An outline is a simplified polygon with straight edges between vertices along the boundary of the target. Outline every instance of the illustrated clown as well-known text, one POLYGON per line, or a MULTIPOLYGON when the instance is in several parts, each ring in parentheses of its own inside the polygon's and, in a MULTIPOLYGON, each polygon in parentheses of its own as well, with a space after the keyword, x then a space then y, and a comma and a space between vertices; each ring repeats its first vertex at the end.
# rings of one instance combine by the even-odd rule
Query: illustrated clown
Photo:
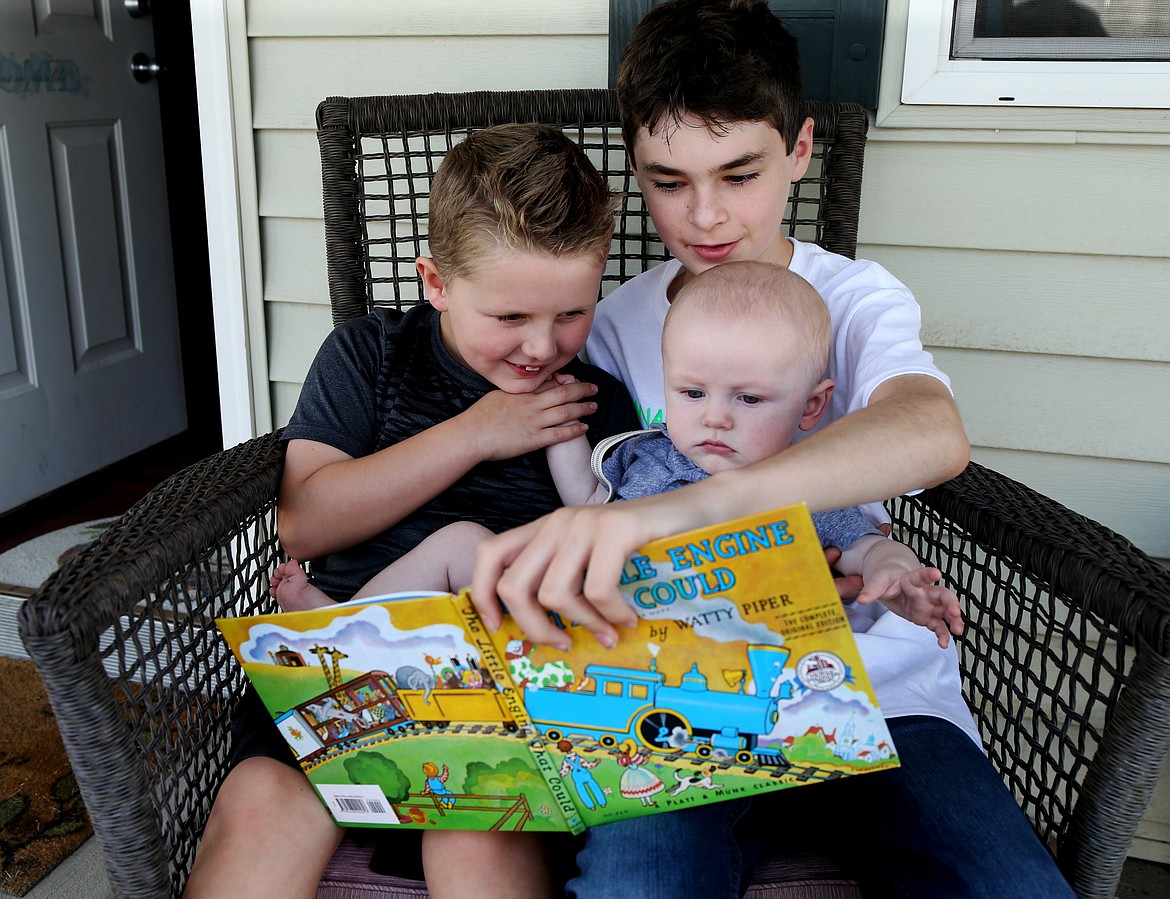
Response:
POLYGON ((605 807, 607 803, 604 793, 590 770, 600 763, 600 759, 587 759, 580 756, 568 740, 560 740, 556 747, 565 757, 560 770, 561 777, 570 776, 577 793, 586 809, 592 810, 596 807, 605 807))

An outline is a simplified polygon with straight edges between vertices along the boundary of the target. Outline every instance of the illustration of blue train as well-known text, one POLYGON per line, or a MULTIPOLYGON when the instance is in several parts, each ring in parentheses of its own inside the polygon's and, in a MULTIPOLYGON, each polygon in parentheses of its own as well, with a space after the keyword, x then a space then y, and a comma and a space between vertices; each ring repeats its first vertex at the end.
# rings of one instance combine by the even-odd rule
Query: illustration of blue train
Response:
POLYGON ((782 647, 752 644, 747 649, 748 670, 723 673, 729 684, 736 683, 739 690, 712 690, 696 662, 675 686, 668 685, 653 660, 647 670, 589 664, 585 669, 583 683, 593 687, 574 690, 529 687, 524 694, 524 703, 534 724, 553 742, 570 735, 584 735, 612 748, 625 738, 633 738, 651 750, 692 752, 703 758, 717 754, 733 758, 741 764, 784 766, 788 764, 778 746, 759 746, 759 737, 770 733, 777 721, 779 700, 791 697, 792 683, 780 681, 789 652, 782 647), (755 692, 744 692, 749 673, 755 692))

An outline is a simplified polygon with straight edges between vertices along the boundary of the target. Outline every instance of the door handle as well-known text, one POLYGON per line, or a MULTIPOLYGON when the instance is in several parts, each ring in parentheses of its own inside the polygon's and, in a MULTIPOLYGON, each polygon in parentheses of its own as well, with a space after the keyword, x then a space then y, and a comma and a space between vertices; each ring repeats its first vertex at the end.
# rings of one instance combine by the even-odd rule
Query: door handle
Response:
POLYGON ((146 83, 157 77, 163 70, 162 66, 144 53, 138 52, 131 59, 130 70, 135 80, 141 83, 146 83))

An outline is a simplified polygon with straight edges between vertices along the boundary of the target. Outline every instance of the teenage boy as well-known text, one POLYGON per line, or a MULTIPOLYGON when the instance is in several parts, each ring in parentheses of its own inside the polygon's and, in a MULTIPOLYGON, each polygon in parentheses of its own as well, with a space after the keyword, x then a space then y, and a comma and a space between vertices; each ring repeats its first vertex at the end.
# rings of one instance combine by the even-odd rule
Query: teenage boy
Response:
POLYGON ((659 235, 676 258, 624 284, 602 303, 587 350, 591 360, 621 377, 648 423, 662 414, 660 330, 670 300, 688 279, 717 263, 747 259, 787 266, 809 281, 826 300, 835 327, 829 375, 838 386, 822 424, 788 450, 760 464, 722 475, 680 496, 659 496, 620 506, 566 510, 490 542, 481 549, 477 597, 490 606, 498 582, 512 613, 535 641, 556 637, 534 598, 538 592, 598 636, 613 637, 612 625, 630 622, 615 585, 627 552, 651 539, 802 499, 815 510, 870 503, 945 481, 963 471, 970 451, 947 380, 920 345, 918 306, 905 286, 875 263, 839 257, 780 233, 790 186, 807 171, 812 151, 812 121, 801 116, 803 97, 795 42, 761 0, 671 0, 653 8, 635 29, 618 70, 618 97, 629 160, 659 235))
MULTIPOLYGON (((449 151, 431 186, 429 256, 416 263, 429 303, 401 313, 382 309, 334 328, 317 355, 284 435, 287 447, 278 505, 278 527, 283 546, 293 557, 312 559, 315 585, 337 601, 348 597, 381 568, 451 523, 470 521, 496 532, 516 526, 561 505, 543 452, 549 445, 584 434, 599 438, 637 426, 628 397, 613 378, 576 360, 590 328, 613 227, 614 197, 581 149, 559 131, 541 125, 508 125, 479 131, 449 151)), ((233 719, 232 768, 215 801, 187 887, 188 896, 312 896, 341 836, 264 709, 251 693, 233 719)), ((423 835, 423 864, 432 896, 545 896, 552 891, 538 836, 444 831, 423 835)), ((417 843, 396 832, 393 843, 398 856, 418 852, 417 843)))
MULTIPOLYGON (((835 256, 780 234, 790 184, 804 175, 812 155, 812 122, 800 116, 802 96, 795 42, 761 0, 671 0, 651 10, 635 30, 619 67, 618 92, 627 152, 656 228, 675 259, 630 281, 604 302, 588 349, 591 359, 619 374, 649 421, 663 408, 658 340, 669 302, 689 279, 724 261, 757 260, 789 267, 814 285, 828 306, 834 329, 829 375, 838 387, 821 425, 791 448, 755 465, 723 471, 682 490, 609 506, 566 509, 479 545, 472 593, 488 626, 499 620, 498 596, 524 631, 536 642, 555 642, 560 634, 545 615, 547 608, 581 623, 606 644, 633 617, 615 588, 627 553, 653 538, 804 499, 816 511, 875 501, 946 480, 962 471, 970 452, 947 382, 920 345, 917 307, 906 288, 879 266, 835 256)), ((1050 857, 983 754, 961 695, 955 650, 940 652, 926 633, 887 613, 857 636, 903 766, 853 784, 789 791, 755 802, 732 802, 590 829, 569 894, 579 896, 631 895, 737 895, 745 888, 758 851, 779 836, 825 834, 853 864, 869 895, 1071 896, 1050 857), (670 847, 648 865, 645 846, 670 847)))

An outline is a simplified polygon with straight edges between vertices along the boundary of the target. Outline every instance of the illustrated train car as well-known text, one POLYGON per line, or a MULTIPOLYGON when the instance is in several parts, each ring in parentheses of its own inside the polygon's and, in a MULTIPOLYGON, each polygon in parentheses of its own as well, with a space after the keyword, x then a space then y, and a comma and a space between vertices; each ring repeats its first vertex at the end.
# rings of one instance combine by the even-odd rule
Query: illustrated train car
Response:
POLYGON ((434 689, 428 692, 423 690, 398 690, 398 696, 405 707, 408 717, 422 724, 461 722, 501 723, 510 729, 516 728, 513 720, 504 703, 502 695, 496 689, 482 688, 460 688, 456 689, 434 689))
POLYGON ((585 682, 593 681, 593 690, 568 691, 543 688, 525 690, 524 703, 533 721, 549 740, 556 740, 573 733, 590 737, 611 748, 628 736, 653 750, 681 750, 710 758, 717 750, 743 764, 788 765, 779 747, 757 745, 759 737, 769 733, 778 720, 778 702, 781 691, 777 686, 789 651, 779 646, 751 645, 747 649, 748 667, 757 692, 711 690, 697 663, 671 687, 652 661, 649 670, 593 665, 585 667, 585 682))
POLYGON ((457 722, 497 723, 508 729, 515 729, 515 724, 498 691, 490 688, 461 688, 399 689, 393 677, 383 671, 370 671, 301 703, 276 719, 276 724, 302 761, 311 761, 334 748, 352 749, 384 737, 391 732, 416 723, 427 726, 457 722))

